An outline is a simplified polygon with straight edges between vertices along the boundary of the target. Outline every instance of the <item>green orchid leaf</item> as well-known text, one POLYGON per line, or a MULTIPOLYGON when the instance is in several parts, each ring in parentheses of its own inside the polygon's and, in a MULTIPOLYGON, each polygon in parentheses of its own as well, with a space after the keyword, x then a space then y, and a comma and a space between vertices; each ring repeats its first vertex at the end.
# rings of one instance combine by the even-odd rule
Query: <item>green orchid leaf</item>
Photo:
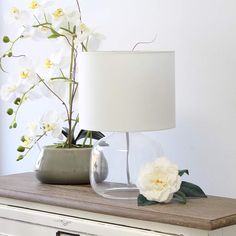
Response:
POLYGON ((60 35, 57 31, 52 28, 50 28, 50 29, 53 35, 54 34, 60 35))
POLYGON ((47 37, 50 39, 52 39, 57 38, 61 36, 60 34, 53 34, 47 37))
POLYGON ((196 185, 189 182, 183 181, 182 180, 181 186, 179 191, 183 192, 186 196, 187 197, 200 198, 204 198, 208 197, 206 195, 200 187, 196 185))
MULTIPOLYGON (((104 137, 105 137, 105 135, 98 131, 92 131, 92 139, 98 140, 104 137)), ((75 143, 81 139, 85 138, 87 133, 87 131, 85 130, 81 130, 75 140, 75 143)))
POLYGON ((146 199, 146 197, 141 194, 139 194, 137 199, 138 205, 139 206, 144 206, 158 204, 158 202, 154 201, 150 201, 146 199))
POLYGON ((186 169, 182 170, 179 170, 179 176, 183 176, 185 174, 189 175, 189 171, 186 169))
POLYGON ((187 200, 186 196, 183 192, 179 191, 175 193, 174 194, 173 199, 179 202, 179 203, 186 204, 187 200))
POLYGON ((58 37, 62 36, 62 35, 53 29, 52 28, 50 29, 52 33, 53 34, 48 37, 50 39, 54 38, 58 38, 58 37))
MULTIPOLYGON (((63 127, 62 132, 63 135, 67 138, 69 133, 69 129, 65 127, 63 127)), ((72 137, 72 144, 75 144, 74 134, 72 137)))
MULTIPOLYGON (((85 138, 87 133, 87 130, 80 130, 80 131, 76 138, 75 139, 73 135, 72 139, 72 143, 73 145, 77 145, 77 142, 81 139, 85 138)), ((92 139, 98 140, 104 137, 105 137, 105 135, 98 131, 92 131, 92 139)), ((67 139, 68 135, 69 129, 65 127, 63 127, 62 133, 67 139)))

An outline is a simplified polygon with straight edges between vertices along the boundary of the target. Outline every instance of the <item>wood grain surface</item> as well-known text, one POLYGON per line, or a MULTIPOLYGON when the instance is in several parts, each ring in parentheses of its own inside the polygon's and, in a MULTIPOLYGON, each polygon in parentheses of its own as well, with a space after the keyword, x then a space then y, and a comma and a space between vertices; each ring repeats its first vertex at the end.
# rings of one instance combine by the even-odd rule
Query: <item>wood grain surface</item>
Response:
POLYGON ((23 173, 14 175, 2 176, 0 178, 0 197, 4 197, 21 200, 40 203, 93 212, 128 218, 176 225, 207 230, 211 230, 227 226, 236 224, 236 199, 223 198, 210 196, 206 199, 191 199, 184 205, 177 203, 155 205, 138 207, 136 200, 116 200, 106 199, 94 193, 90 186, 86 185, 57 185, 41 184, 35 177, 35 173, 23 173))

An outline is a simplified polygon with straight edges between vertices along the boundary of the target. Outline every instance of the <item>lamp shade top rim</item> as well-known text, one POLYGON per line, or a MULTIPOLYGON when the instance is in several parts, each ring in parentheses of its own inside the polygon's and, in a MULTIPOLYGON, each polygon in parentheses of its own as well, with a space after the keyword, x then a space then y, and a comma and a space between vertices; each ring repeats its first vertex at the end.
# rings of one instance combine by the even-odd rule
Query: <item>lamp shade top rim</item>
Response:
POLYGON ((144 50, 146 51, 96 51, 82 52, 79 53, 83 54, 156 54, 169 53, 173 53, 174 55, 175 51, 148 51, 144 50))

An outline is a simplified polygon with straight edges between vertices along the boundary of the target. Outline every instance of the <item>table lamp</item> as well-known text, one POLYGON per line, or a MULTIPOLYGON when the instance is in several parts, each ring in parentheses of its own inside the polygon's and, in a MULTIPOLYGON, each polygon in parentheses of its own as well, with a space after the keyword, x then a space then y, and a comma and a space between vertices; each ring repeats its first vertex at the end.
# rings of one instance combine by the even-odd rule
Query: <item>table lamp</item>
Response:
POLYGON ((162 52, 150 51, 120 52, 84 52, 79 54, 79 102, 80 128, 87 130, 97 130, 105 132, 116 132, 111 135, 99 140, 94 146, 91 153, 90 174, 90 179, 91 185, 95 192, 107 198, 120 199, 132 199, 138 197, 138 191, 136 184, 140 169, 145 163, 157 158, 163 154, 161 147, 149 138, 144 136, 139 132, 150 131, 156 131, 175 127, 175 98, 174 75, 174 52, 168 51, 162 52))

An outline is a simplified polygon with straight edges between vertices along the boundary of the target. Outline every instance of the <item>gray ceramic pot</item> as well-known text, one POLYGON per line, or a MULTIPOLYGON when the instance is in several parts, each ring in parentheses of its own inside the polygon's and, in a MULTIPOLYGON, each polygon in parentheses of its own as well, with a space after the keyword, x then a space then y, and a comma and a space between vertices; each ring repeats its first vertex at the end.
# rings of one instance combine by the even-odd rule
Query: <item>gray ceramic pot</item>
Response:
POLYGON ((89 174, 90 158, 91 148, 60 148, 44 147, 42 150, 36 163, 36 168, 35 170, 37 179, 42 183, 57 184, 89 184, 89 174))

